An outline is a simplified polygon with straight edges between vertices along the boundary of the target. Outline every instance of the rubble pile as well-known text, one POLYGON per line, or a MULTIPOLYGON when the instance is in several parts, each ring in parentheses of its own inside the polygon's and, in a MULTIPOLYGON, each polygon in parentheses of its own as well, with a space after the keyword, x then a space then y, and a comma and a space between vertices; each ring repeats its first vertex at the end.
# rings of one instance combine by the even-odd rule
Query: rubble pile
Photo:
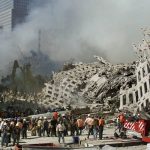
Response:
POLYGON ((58 73, 54 73, 52 78, 49 82, 44 85, 46 85, 44 89, 43 88, 44 98, 43 105, 50 105, 54 107, 62 107, 60 106, 66 107, 67 105, 71 105, 75 107, 83 107, 89 106, 93 110, 99 109, 104 110, 111 110, 111 111, 117 108, 119 108, 119 92, 121 87, 125 87, 124 88, 132 86, 132 84, 136 84, 135 67, 136 63, 135 62, 131 64, 125 64, 113 65, 108 62, 101 57, 96 56, 94 57, 98 60, 97 61, 89 64, 80 63, 76 64, 72 64, 75 66, 73 68, 65 71, 62 71, 58 73))

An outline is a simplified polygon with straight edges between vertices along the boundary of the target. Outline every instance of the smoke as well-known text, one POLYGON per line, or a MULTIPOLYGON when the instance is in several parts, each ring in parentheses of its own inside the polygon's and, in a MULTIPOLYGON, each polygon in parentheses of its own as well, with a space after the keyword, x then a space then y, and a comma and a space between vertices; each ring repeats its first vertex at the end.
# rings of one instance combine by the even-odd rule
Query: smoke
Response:
POLYGON ((38 37, 39 29, 41 32, 41 50, 44 54, 48 55, 51 60, 60 61, 65 61, 73 58, 77 61, 84 61, 88 62, 92 61, 94 55, 100 55, 108 60, 113 63, 128 62, 132 61, 135 57, 132 48, 132 42, 136 42, 141 40, 141 33, 140 28, 149 26, 150 20, 148 16, 150 10, 149 7, 150 1, 142 0, 144 1, 128 0, 81 0, 50 0, 46 1, 41 0, 42 5, 41 6, 39 2, 33 10, 32 10, 25 23, 17 26, 11 34, 9 32, 8 34, 4 33, 0 35, 0 48, 1 52, 0 59, 0 68, 4 67, 9 61, 20 57, 22 54, 27 55, 31 55, 29 50, 38 50, 38 37))

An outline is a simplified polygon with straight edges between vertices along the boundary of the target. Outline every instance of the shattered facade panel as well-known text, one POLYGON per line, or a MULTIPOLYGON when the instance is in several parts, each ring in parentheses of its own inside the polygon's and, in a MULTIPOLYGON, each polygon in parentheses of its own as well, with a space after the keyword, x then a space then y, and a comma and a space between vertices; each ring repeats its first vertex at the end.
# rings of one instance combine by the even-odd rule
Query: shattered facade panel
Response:
POLYGON ((150 50, 149 35, 150 35, 148 30, 144 30, 144 38, 141 43, 137 46, 134 43, 133 46, 134 50, 135 50, 139 60, 137 61, 136 72, 135 70, 136 78, 136 85, 133 85, 132 83, 132 87, 125 86, 120 89, 120 109, 123 109, 127 107, 132 107, 133 105, 135 109, 141 110, 145 107, 147 107, 150 101, 150 50))
POLYGON ((144 61, 139 62, 138 66, 137 66, 135 74, 136 74, 137 85, 132 85, 132 87, 130 88, 125 87, 127 88, 125 90, 121 89, 120 92, 120 109, 124 109, 122 108, 127 107, 130 105, 134 105, 139 108, 140 111, 144 105, 145 108, 146 106, 146 102, 149 101, 150 103, 150 96, 149 98, 150 92, 150 74, 149 69, 150 65, 149 64, 149 60, 147 59, 144 61), (131 96, 132 93, 132 98, 131 96), (132 99, 133 96, 133 101, 132 99))
MULTIPOLYGON (((49 105, 51 105, 55 106, 55 102, 56 103, 61 106, 64 106, 70 104, 75 104, 79 106, 77 107, 82 107, 78 103, 79 101, 84 103, 85 106, 89 105, 93 109, 103 109, 103 108, 107 109, 111 109, 111 105, 108 105, 109 101, 115 101, 119 102, 119 99, 117 99, 121 85, 122 85, 126 82, 125 80, 127 75, 129 76, 131 81, 134 80, 135 76, 134 74, 133 76, 134 68, 131 64, 128 64, 112 65, 106 61, 102 58, 97 56, 96 59, 99 61, 88 64, 81 63, 77 64, 74 64, 74 68, 66 71, 62 71, 58 73, 54 73, 54 75, 52 79, 54 81, 54 85, 51 81, 47 83, 44 92, 45 90, 45 97, 47 97, 46 104, 49 100, 50 101, 49 105), (58 90, 53 90, 57 87, 58 90), (103 106, 106 105, 105 107, 100 107, 103 106)), ((118 106, 114 103, 113 108, 118 106)))

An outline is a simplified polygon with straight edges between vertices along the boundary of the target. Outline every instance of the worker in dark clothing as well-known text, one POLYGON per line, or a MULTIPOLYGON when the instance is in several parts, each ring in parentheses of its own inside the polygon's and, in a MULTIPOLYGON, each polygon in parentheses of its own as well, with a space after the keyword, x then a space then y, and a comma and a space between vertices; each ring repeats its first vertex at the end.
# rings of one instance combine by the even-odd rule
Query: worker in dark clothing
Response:
POLYGON ((49 123, 46 116, 45 118, 44 116, 44 121, 43 132, 43 136, 45 136, 45 130, 48 138, 49 135, 49 123))
POLYGON ((53 119, 51 121, 51 132, 52 130, 51 134, 53 137, 53 134, 56 138, 57 134, 56 136, 56 129, 57 121, 53 116, 53 119))
POLYGON ((23 139, 27 139, 27 135, 28 123, 27 124, 26 119, 23 119, 22 128, 22 137, 23 139))
POLYGON ((18 123, 17 123, 15 127, 13 129, 13 145, 15 145, 15 144, 19 145, 20 137, 21 130, 18 123))
POLYGON ((103 134, 104 123, 105 124, 104 118, 100 117, 99 118, 99 139, 102 140, 103 134))

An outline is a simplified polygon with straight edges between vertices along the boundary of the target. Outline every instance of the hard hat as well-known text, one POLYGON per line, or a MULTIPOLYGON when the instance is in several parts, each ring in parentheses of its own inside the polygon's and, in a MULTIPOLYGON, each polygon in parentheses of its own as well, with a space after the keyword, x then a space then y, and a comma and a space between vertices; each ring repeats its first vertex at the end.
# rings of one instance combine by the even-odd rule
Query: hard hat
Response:
POLYGON ((6 127, 7 123, 5 121, 3 125, 5 125, 6 127))
POLYGON ((10 125, 14 125, 14 124, 13 120, 10 124, 10 125))
POLYGON ((19 126, 19 122, 17 122, 16 126, 19 126))

